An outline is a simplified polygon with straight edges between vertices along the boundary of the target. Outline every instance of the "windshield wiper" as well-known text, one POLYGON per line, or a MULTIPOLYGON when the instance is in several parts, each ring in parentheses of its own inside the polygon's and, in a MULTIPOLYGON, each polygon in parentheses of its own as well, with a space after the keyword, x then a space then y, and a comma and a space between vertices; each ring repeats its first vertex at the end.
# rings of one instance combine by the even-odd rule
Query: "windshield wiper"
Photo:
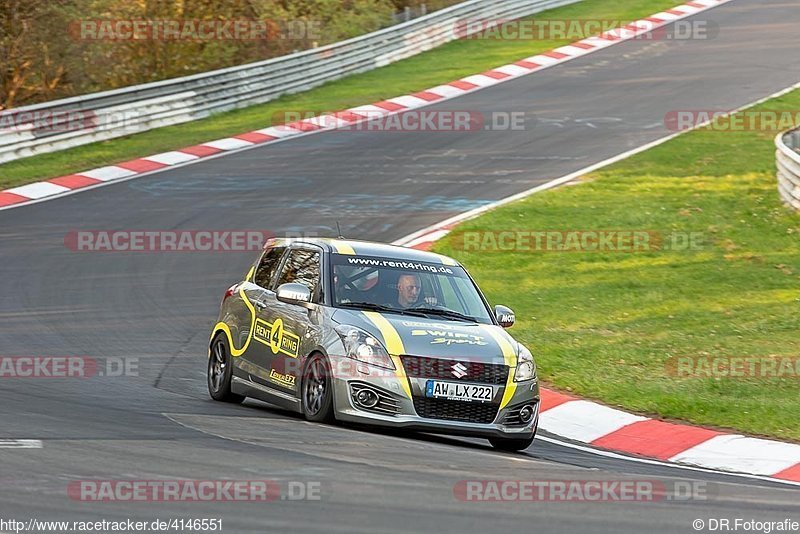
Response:
POLYGON ((396 309, 389 306, 381 305, 376 303, 370 302, 342 302, 337 304, 338 307, 346 307, 361 308, 365 308, 376 311, 393 311, 396 309))
POLYGON ((449 309, 445 309, 421 307, 414 307, 406 311, 413 311, 431 315, 435 315, 458 319, 470 322, 479 322, 476 318, 449 309))
POLYGON ((343 302, 337 304, 338 307, 349 308, 354 308, 365 309, 375 311, 403 314, 421 317, 425 317, 425 313, 414 313, 415 310, 407 309, 402 309, 370 302, 343 302))

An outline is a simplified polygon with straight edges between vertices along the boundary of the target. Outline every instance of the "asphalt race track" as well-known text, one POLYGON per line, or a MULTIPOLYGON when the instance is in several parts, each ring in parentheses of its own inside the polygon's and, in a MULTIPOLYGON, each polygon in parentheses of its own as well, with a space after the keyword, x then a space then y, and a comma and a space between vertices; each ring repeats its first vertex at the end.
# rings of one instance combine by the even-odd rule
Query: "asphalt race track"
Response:
POLYGON ((719 36, 705 41, 632 41, 538 73, 427 108, 526 113, 526 130, 449 133, 331 132, 307 136, 25 207, 0 212, 0 354, 124 358, 138 362, 138 376, 73 379, 3 379, 0 383, 0 438, 42 439, 42 449, 0 449, 0 517, 62 520, 223 518, 224 532, 377 532, 381 531, 691 533, 693 519, 736 518, 775 520, 800 516, 798 489, 762 481, 607 458, 540 440, 522 455, 496 453, 484 441, 424 435, 403 435, 305 423, 301 418, 250 400, 243 406, 222 405, 207 398, 205 378, 207 340, 224 289, 240 278, 256 253, 77 253, 64 246, 64 236, 71 230, 261 229, 277 233, 307 231, 330 235, 338 218, 346 237, 391 241, 437 221, 562 176, 669 134, 662 121, 666 112, 681 109, 732 109, 798 82, 800 66, 797 44, 800 4, 793 0, 738 0, 696 16, 719 24, 719 36), (75 479, 261 479, 320 482, 321 499, 271 502, 166 503, 80 502, 67 497, 67 484, 75 479), (460 480, 532 478, 554 480, 619 479, 707 482, 708 500, 684 502, 464 502, 454 498, 453 487, 460 480))

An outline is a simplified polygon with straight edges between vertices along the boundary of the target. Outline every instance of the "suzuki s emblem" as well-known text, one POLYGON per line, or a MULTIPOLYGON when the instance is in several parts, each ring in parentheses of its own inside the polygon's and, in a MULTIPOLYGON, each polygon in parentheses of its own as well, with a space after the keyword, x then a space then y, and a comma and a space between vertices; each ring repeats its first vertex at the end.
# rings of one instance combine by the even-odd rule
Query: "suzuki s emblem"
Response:
POLYGON ((454 376, 460 379, 464 377, 468 374, 467 369, 464 365, 460 363, 456 363, 451 367, 451 371, 454 376))

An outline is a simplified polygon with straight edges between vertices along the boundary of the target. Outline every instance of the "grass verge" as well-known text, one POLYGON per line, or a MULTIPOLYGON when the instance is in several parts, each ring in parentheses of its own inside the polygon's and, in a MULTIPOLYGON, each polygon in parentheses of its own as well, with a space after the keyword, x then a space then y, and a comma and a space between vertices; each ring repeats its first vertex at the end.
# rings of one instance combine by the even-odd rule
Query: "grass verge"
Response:
MULTIPOLYGON (((555 388, 656 417, 674 419, 800 442, 800 250, 800 215, 781 204, 776 189, 773 132, 727 132, 695 131, 584 177, 580 185, 550 190, 498 209, 462 225, 434 248, 466 264, 492 303, 506 303, 517 312, 518 325, 511 331, 536 353, 542 379, 555 388), (554 230, 595 230, 599 229, 697 233, 703 238, 693 250, 667 250, 643 252, 465 252, 463 231, 554 230), (794 359, 794 367, 766 373, 771 377, 723 376, 697 366, 716 357, 784 357, 794 359), (690 377, 677 374, 675 358, 694 358, 690 377)), ((800 90, 757 106, 756 110, 791 110, 800 108, 800 90)), ((731 371, 749 375, 749 364, 731 371)))
MULTIPOLYGON (((318 112, 340 110, 428 88, 483 71, 567 44, 569 41, 547 40, 528 41, 467 40, 451 42, 436 49, 367 73, 351 76, 306 92, 286 96, 266 104, 220 114, 186 124, 162 128, 131 136, 86 145, 67 150, 32 157, 0 165, 0 189, 7 188, 192 145, 271 126, 273 114, 288 110, 298 110, 318 112)), ((623 3, 613 0, 585 0, 579 3, 537 14, 536 18, 629 21, 638 19, 678 4, 680 0, 627 0, 623 3)))

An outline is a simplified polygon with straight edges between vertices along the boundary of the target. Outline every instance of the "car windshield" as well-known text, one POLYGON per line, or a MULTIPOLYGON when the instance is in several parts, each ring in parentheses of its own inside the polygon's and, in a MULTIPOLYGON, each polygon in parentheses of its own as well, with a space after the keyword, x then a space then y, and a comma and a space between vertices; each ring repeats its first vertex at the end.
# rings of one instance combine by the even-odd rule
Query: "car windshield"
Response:
POLYGON ((477 289, 463 268, 459 266, 388 258, 332 254, 333 300, 335 306, 459 320, 492 324, 492 319, 477 289))

